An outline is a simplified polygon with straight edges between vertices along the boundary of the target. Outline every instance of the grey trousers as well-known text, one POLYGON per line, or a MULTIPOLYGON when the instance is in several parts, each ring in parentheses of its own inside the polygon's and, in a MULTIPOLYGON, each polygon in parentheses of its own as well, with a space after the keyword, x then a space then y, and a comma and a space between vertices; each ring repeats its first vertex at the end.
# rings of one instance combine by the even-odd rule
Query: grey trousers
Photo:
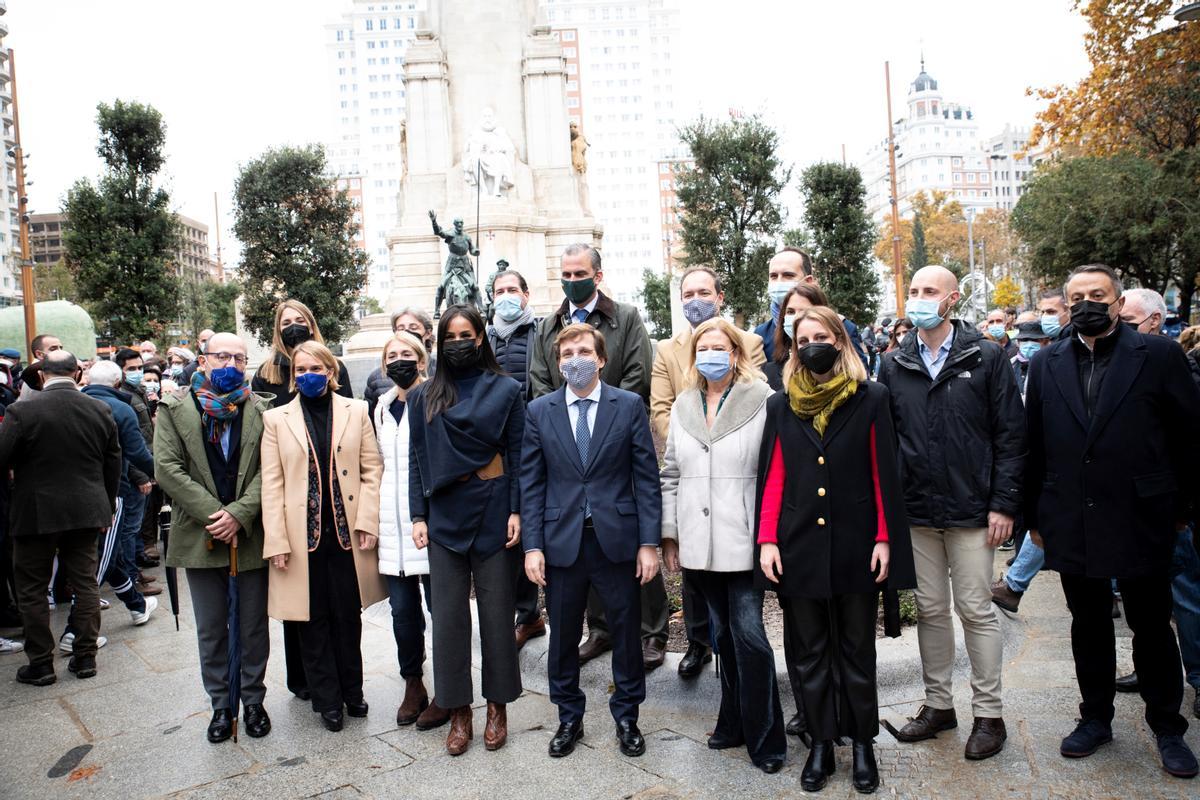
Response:
MULTIPOLYGON (((228 568, 189 568, 185 571, 191 597, 196 626, 202 681, 209 696, 214 710, 230 708, 228 661, 228 568)), ((241 705, 261 704, 265 697, 265 678, 270 648, 267 610, 268 570, 264 568, 238 573, 241 658, 241 705)))
POLYGON ((476 596, 482 656, 481 695, 490 702, 504 704, 518 700, 522 689, 517 649, 513 629, 515 606, 513 597, 514 587, 510 556, 505 550, 483 559, 473 552, 459 554, 432 541, 428 544, 433 605, 433 657, 435 692, 439 706, 450 709, 470 705, 474 699, 471 669, 472 647, 472 620, 470 606, 470 592, 473 582, 476 596))

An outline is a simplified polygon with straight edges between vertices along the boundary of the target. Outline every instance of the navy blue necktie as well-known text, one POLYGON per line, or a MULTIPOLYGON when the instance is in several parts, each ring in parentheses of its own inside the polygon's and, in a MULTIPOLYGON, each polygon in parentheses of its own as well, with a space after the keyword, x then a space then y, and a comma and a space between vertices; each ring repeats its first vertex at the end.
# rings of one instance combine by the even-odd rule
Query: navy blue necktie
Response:
MULTIPOLYGON (((581 399, 577 401, 578 410, 575 437, 582 467, 586 470, 591 436, 588 421, 588 409, 593 401, 589 399, 581 399)), ((590 504, 585 499, 584 518, 590 517, 590 504)))

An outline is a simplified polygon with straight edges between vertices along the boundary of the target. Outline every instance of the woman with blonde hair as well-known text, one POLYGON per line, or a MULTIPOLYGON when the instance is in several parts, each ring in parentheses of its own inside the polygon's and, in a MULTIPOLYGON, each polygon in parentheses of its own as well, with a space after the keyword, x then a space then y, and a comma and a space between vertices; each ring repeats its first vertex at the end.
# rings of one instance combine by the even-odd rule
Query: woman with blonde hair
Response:
POLYGON ((273 618, 298 622, 299 647, 313 707, 329 731, 340 731, 344 723, 343 708, 353 717, 366 717, 361 650, 361 610, 387 597, 376 554, 382 461, 365 402, 338 396, 338 362, 325 345, 310 340, 292 348, 290 389, 299 393, 289 404, 267 411, 261 448, 262 480, 263 557, 270 560, 268 612, 273 618))
POLYGON ((753 762, 768 774, 780 771, 787 750, 772 647, 767 639, 762 618, 763 591, 754 584, 754 510, 757 469, 768 398, 773 394, 741 343, 738 330, 725 319, 713 318, 696 327, 691 338, 689 388, 679 394, 671 410, 661 482, 663 498, 663 557, 670 571, 683 570, 705 600, 713 629, 713 641, 723 658, 720 672, 722 696, 717 723, 707 745, 714 750, 745 746, 753 762))
POLYGON ((879 783, 872 741, 878 730, 875 635, 879 591, 915 587, 915 574, 887 387, 869 380, 838 315, 829 308, 816 307, 798 313, 793 329, 792 360, 796 364, 785 389, 768 400, 759 460, 758 585, 778 593, 790 635, 807 728, 814 741, 800 780, 804 791, 820 791, 834 771, 833 739, 853 738, 853 783, 859 792, 873 792, 879 783))
POLYGON ((384 463, 383 478, 379 498, 379 570, 387 582, 400 673, 405 683, 405 693, 397 712, 397 725, 404 726, 414 724, 430 704, 423 680, 423 664, 425 656, 425 618, 421 606, 421 588, 423 583, 427 607, 430 595, 429 564, 427 550, 418 549, 411 538, 412 526, 409 511, 409 421, 406 416, 409 393, 422 383, 428 362, 428 355, 420 339, 408 332, 398 331, 383 346, 380 370, 392 385, 378 398, 372 418, 384 463))

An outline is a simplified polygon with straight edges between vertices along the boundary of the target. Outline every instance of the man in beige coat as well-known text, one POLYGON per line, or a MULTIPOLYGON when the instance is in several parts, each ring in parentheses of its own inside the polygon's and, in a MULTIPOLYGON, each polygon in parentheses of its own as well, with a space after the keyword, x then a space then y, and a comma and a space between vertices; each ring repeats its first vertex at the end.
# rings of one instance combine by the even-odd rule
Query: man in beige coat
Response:
MULTIPOLYGON (((651 419, 653 428, 660 442, 666 440, 672 407, 678 395, 689 387, 687 374, 691 365, 692 330, 702 323, 719 315, 724 298, 720 279, 710 267, 696 266, 687 270, 682 277, 680 287, 684 314, 690 324, 690 328, 659 344, 651 375, 651 419)), ((704 600, 694 588, 684 572, 682 587, 684 616, 689 646, 678 668, 680 676, 686 679, 699 676, 704 664, 712 660, 707 612, 704 600)), ((739 330, 742 348, 748 353, 755 367, 759 367, 766 362, 762 339, 754 333, 739 330)))

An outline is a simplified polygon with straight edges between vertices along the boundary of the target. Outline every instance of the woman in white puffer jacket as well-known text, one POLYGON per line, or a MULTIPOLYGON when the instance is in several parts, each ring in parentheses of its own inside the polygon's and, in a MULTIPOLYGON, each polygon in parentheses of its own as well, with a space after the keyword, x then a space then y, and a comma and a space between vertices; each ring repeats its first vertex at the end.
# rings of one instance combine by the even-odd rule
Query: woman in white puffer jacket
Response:
POLYGON ((426 606, 430 606, 429 569, 427 551, 417 549, 412 539, 408 497, 409 477, 409 422, 404 418, 408 392, 422 381, 428 358, 422 343, 413 335, 400 331, 384 345, 381 366, 394 385, 378 399, 373 418, 384 465, 380 497, 378 554, 380 571, 387 579, 400 672, 406 683, 405 694, 397 713, 397 725, 411 725, 430 704, 423 680, 423 663, 425 659, 425 620, 421 605, 419 584, 424 582, 426 606))

